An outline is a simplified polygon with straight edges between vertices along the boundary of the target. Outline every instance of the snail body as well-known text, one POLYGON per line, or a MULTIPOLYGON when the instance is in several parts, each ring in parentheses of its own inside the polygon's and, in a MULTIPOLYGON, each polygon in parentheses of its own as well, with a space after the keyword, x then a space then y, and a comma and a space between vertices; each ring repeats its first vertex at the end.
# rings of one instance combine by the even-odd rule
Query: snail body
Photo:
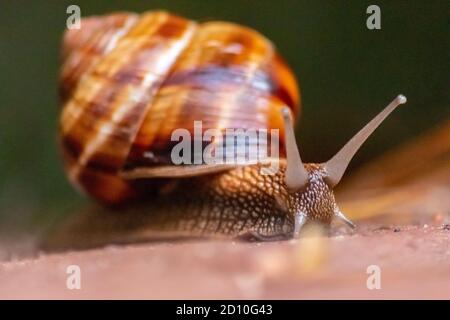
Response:
POLYGON ((350 160, 367 137, 397 105, 404 102, 404 96, 398 97, 329 161, 323 164, 302 164, 293 129, 293 118, 299 114, 300 97, 294 75, 276 51, 272 43, 254 30, 227 22, 209 22, 201 24, 157 10, 140 15, 125 13, 82 19, 81 30, 68 30, 64 37, 60 90, 63 107, 60 120, 60 141, 66 170, 71 183, 103 203, 125 207, 146 202, 146 209, 138 205, 140 212, 150 210, 145 219, 151 219, 162 228, 193 235, 251 236, 261 240, 283 239, 298 235, 302 225, 313 219, 328 225, 335 216, 354 226, 338 209, 332 190, 340 180, 350 160), (261 175, 262 164, 227 166, 201 165, 177 166, 171 163, 170 152, 174 145, 170 138, 173 131, 181 127, 193 133, 193 122, 201 120, 205 130, 233 128, 279 129, 281 158, 276 160, 279 170, 273 175, 261 175))

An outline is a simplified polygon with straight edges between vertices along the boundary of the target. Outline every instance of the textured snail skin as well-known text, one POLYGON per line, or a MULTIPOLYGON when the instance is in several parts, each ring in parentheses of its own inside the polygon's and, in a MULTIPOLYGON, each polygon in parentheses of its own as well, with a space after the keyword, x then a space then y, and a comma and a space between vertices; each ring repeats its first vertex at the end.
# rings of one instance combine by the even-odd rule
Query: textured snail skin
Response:
POLYGON ((303 213, 310 219, 328 225, 331 221, 335 211, 336 205, 333 193, 323 179, 327 175, 320 165, 312 164, 305 165, 309 175, 309 181, 305 188, 294 193, 289 192, 284 182, 285 162, 281 161, 280 170, 274 175, 261 175, 259 165, 243 166, 224 173, 206 177, 199 177, 193 180, 188 179, 175 181, 177 185, 162 192, 155 205, 154 210, 162 210, 166 214, 161 214, 159 220, 153 222, 157 229, 164 230, 175 230, 180 233, 187 233, 198 236, 225 235, 234 237, 250 235, 262 240, 267 239, 284 239, 292 237, 294 229, 294 217, 299 212, 303 213), (189 193, 184 190, 196 190, 189 193))
MULTIPOLYGON (((214 22, 198 23, 163 12, 156 11, 142 14, 122 13, 83 19, 80 30, 68 30, 64 37, 60 83, 60 91, 63 107, 60 119, 60 142, 68 177, 74 185, 103 203, 112 204, 122 204, 132 200, 154 196, 168 182, 155 179, 144 182, 125 180, 118 173, 125 168, 139 168, 170 164, 170 136, 175 129, 184 128, 192 132, 194 120, 202 120, 204 130, 211 128, 226 128, 279 129, 283 138, 283 123, 279 108, 288 105, 296 116, 299 111, 299 95, 296 82, 291 72, 276 52, 272 43, 255 31, 245 27, 225 22, 214 22)), ((281 152, 283 155, 283 141, 281 141, 281 152)))
POLYGON ((113 210, 95 206, 83 213, 74 216, 47 240, 46 248, 63 249, 69 247, 90 247, 113 243, 121 243, 190 238, 236 238, 248 240, 281 240, 293 238, 294 228, 294 217, 297 212, 304 212, 309 219, 328 225, 331 221, 336 204, 332 191, 323 180, 325 173, 320 165, 306 163, 305 167, 310 174, 309 182, 304 189, 294 193, 289 193, 284 182, 285 161, 281 159, 279 172, 274 175, 260 175, 260 165, 244 166, 219 174, 174 180, 164 188, 160 189, 158 196, 124 206, 113 210))

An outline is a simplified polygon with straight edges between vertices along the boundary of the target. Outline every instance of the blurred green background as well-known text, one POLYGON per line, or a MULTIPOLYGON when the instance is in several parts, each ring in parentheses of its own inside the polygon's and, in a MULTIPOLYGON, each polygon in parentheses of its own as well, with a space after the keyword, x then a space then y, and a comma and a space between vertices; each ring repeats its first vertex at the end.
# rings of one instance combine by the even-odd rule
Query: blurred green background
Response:
POLYGON ((63 172, 56 143, 57 120, 59 112, 57 85, 60 40, 66 24, 66 7, 71 4, 80 5, 83 16, 102 14, 120 10, 140 12, 155 9, 165 9, 199 21, 217 19, 238 22, 260 31, 275 43, 298 77, 301 87, 303 102, 303 115, 296 128, 304 161, 324 161, 335 153, 342 144, 398 93, 404 93, 408 98, 408 104, 396 112, 368 142, 352 163, 352 168, 423 132, 449 117, 449 1, 375 1, 381 8, 382 29, 373 31, 366 29, 366 8, 374 1, 247 1, 243 0, 211 1, 190 0, 138 1, 10 1, 0 0, 0 231, 25 230, 46 224, 68 213, 74 208, 89 200, 76 193, 68 183, 63 172))

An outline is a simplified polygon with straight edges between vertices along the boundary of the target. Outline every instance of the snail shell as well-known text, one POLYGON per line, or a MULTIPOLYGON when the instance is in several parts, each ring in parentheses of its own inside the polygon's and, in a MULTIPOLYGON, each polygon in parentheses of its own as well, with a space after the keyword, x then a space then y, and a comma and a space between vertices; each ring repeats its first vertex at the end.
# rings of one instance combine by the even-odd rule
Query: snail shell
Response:
POLYGON ((280 129, 280 153, 284 155, 283 120, 279 109, 288 105, 294 115, 298 115, 300 99, 295 78, 290 70, 277 53, 272 43, 254 30, 235 24, 217 21, 198 23, 164 12, 157 11, 140 14, 119 13, 106 16, 86 18, 81 21, 81 29, 66 30, 63 42, 60 84, 60 94, 63 105, 60 121, 60 140, 66 171, 72 183, 103 203, 117 204, 141 197, 167 185, 167 179, 132 180, 121 178, 120 172, 131 168, 154 167, 170 165, 171 135, 175 129, 184 128, 193 133, 193 121, 202 120, 203 130, 214 128, 223 130, 229 128, 280 129))

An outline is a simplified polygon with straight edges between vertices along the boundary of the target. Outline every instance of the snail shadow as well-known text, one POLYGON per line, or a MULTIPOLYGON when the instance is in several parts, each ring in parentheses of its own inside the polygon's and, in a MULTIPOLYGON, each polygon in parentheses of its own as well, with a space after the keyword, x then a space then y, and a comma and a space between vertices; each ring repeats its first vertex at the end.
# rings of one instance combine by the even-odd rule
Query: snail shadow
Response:
POLYGON ((158 215, 163 215, 163 213, 144 211, 142 206, 138 205, 129 207, 126 210, 103 207, 97 204, 92 204, 86 207, 78 209, 63 220, 48 229, 46 233, 42 236, 38 246, 41 251, 48 252, 59 252, 73 250, 85 250, 103 247, 110 245, 120 245, 144 243, 150 242, 154 243, 169 242, 171 243, 183 241, 205 240, 209 237, 196 236, 191 233, 168 228, 162 229, 158 215))

